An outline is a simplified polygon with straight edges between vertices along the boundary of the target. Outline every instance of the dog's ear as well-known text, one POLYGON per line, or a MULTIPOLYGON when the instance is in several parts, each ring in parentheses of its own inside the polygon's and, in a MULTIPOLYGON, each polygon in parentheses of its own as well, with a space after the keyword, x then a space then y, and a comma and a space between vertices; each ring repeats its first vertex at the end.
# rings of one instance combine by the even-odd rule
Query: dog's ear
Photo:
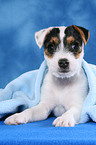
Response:
POLYGON ((88 30, 84 28, 79 26, 73 25, 74 29, 78 31, 80 34, 83 41, 85 45, 87 44, 89 37, 89 30, 88 30))
POLYGON ((50 27, 46 29, 43 29, 35 33, 35 38, 36 42, 40 49, 42 47, 44 40, 44 39, 46 35, 53 27, 50 27))

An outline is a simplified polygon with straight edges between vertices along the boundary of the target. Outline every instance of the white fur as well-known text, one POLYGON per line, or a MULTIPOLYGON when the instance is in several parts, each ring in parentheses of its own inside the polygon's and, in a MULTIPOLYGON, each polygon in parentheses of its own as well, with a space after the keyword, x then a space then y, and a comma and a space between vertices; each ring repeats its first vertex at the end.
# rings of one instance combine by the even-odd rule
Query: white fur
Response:
POLYGON ((36 42, 40 49, 42 47, 45 36, 53 27, 48 27, 50 28, 40 30, 40 31, 35 33, 35 38, 36 42))
MULTIPOLYGON (((83 57, 84 53, 83 51, 78 59, 76 59, 74 55, 68 51, 64 49, 64 47, 62 44, 63 42, 61 41, 61 49, 57 51, 53 57, 52 59, 48 58, 45 54, 45 59, 47 62, 47 63, 49 70, 46 76, 45 76, 43 84, 41 90, 41 98, 40 103, 36 106, 26 110, 20 113, 12 115, 5 120, 5 123, 9 125, 12 124, 18 124, 36 121, 42 120, 47 118, 51 111, 57 116, 53 123, 54 126, 73 126, 78 122, 80 115, 82 107, 83 102, 87 94, 87 81, 83 71, 81 67, 83 57), (69 60, 70 64, 69 68, 71 72, 67 73, 59 73, 58 68, 59 70, 58 61, 62 58, 66 58, 69 60)), ((60 37, 62 41, 64 36, 64 31, 65 27, 59 27, 60 29, 60 37)), ((37 41, 39 41, 39 47, 41 47, 43 43, 42 39, 40 38, 41 36, 38 31, 38 36, 35 36, 39 39, 37 41)), ((46 33, 42 34, 43 36, 43 41, 44 39, 45 34, 46 36, 47 30, 46 29, 46 33)))

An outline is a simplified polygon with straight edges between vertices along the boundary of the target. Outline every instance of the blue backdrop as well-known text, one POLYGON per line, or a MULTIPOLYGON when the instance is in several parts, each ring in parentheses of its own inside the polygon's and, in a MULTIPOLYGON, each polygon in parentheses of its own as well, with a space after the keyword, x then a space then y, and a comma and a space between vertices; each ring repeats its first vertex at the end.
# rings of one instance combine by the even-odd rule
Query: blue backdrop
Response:
POLYGON ((43 57, 43 49, 40 50, 37 45, 36 45, 34 36, 35 32, 41 29, 51 26, 60 26, 65 25, 65 26, 74 24, 77 25, 84 27, 90 30, 90 38, 88 43, 86 47, 85 48, 85 58, 88 62, 96 64, 96 43, 96 19, 96 0, 40 0, 0 0, 0 88, 4 88, 6 85, 8 83, 23 73, 31 70, 39 68, 40 65, 44 58, 43 57))

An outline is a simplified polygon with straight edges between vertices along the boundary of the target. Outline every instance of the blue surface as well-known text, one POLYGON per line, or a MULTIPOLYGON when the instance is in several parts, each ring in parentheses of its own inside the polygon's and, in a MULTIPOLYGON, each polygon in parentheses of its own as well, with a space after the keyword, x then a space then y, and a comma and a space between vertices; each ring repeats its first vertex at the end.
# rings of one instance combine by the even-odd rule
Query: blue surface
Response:
POLYGON ((52 123, 55 118, 53 117, 52 117, 48 119, 43 121, 30 123, 21 125, 16 125, 8 126, 3 124, 5 123, 1 122, 0 123, 0 130, 2 130, 2 132, 0 132, 0 137, 1 135, 0 141, 0 145, 7 144, 5 143, 12 145, 22 144, 27 145, 31 144, 42 145, 54 145, 52 144, 59 145, 95 145, 96 143, 96 124, 92 122, 89 123, 76 125, 75 127, 56 127, 52 126, 52 123))
POLYGON ((30 123, 21 125, 16 125, 8 126, 3 124, 5 123, 1 122, 0 123, 0 130, 3 130, 1 131, 0 132, 0 145, 7 144, 5 143, 12 145, 22 144, 27 145, 32 144, 40 145, 54 145, 52 144, 59 145, 80 145, 95 145, 96 143, 96 124, 92 122, 89 123, 76 125, 75 127, 56 127, 52 126, 52 123, 55 118, 53 117, 52 117, 48 119, 43 121, 30 123))
MULTIPOLYGON (((56 0, 41 0, 43 1, 37 0, 0 0, 0 88, 4 88, 9 82, 17 77, 23 73, 31 70, 39 68, 40 65, 43 60, 43 49, 39 50, 35 42, 34 36, 35 32, 43 28, 51 26, 71 25, 73 24, 81 26, 86 28, 90 30, 90 38, 88 43, 85 49, 85 57, 84 57, 86 61, 91 63, 96 64, 96 0, 56 0)), ((16 126, 8 126, 0 122, 0 145, 11 144, 40 144, 67 144, 73 144, 71 145, 77 144, 79 145, 96 144, 96 124, 92 122, 85 124, 78 125, 73 128, 56 128, 51 125, 54 118, 50 118, 50 119, 43 121, 16 126)))

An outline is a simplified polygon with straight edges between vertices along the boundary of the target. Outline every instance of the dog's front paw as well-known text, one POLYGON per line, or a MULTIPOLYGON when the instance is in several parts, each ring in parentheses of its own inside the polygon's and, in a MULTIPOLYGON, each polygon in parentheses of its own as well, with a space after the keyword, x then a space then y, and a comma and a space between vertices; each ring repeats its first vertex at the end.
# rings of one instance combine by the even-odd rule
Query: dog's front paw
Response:
POLYGON ((76 123, 74 118, 73 115, 69 114, 70 113, 67 113, 63 114, 63 115, 59 117, 54 120, 53 125, 57 127, 73 127, 75 124, 76 123))
POLYGON ((13 125, 24 124, 28 122, 28 118, 26 117, 27 116, 22 113, 17 113, 13 115, 8 117, 8 118, 5 119, 4 123, 8 125, 13 125))

